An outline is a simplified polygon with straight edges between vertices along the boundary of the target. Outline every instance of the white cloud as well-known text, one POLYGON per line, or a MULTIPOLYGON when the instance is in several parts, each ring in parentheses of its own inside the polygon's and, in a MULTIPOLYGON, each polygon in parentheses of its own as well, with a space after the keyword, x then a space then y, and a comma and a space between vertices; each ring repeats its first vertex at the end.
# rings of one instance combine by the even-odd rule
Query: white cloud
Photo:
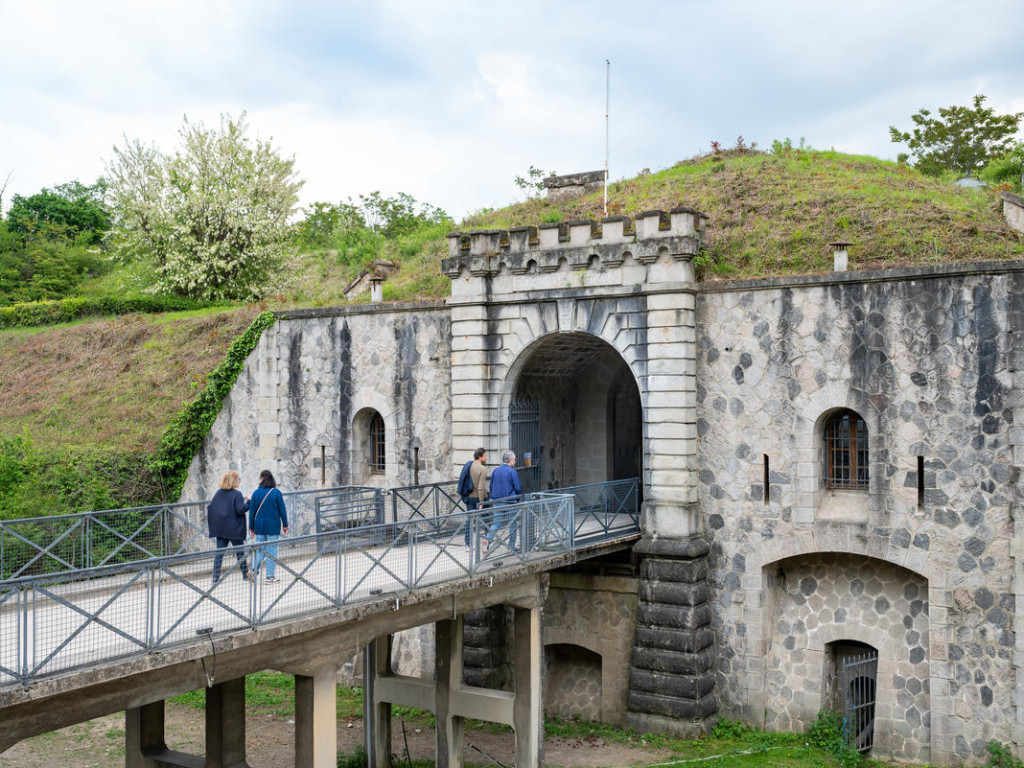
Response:
POLYGON ((502 3, 479 0, 439 0, 428 7, 403 0, 361 3, 200 0, 100 0, 91 4, 46 0, 0 0, 0 28, 11 30, 0 49, 0 70, 9 73, 0 107, 0 177, 16 172, 7 193, 28 194, 75 177, 87 182, 99 175, 123 133, 171 149, 183 114, 213 125, 221 112, 248 111, 252 129, 295 157, 306 184, 302 200, 338 200, 379 189, 389 195, 402 190, 458 215, 479 207, 504 205, 517 194, 511 179, 531 165, 563 172, 600 168, 604 153, 604 59, 612 59, 612 177, 663 167, 708 147, 713 139, 730 145, 739 133, 766 146, 775 138, 806 136, 813 145, 892 157, 899 149, 888 141, 888 126, 905 124, 917 109, 969 102, 974 93, 986 93, 998 111, 1024 111, 1024 64, 1014 37, 1024 25, 1024 6, 1014 0, 994 0, 979 14, 972 3, 949 0, 871 0, 855 4, 833 0, 638 2, 627 10, 612 2, 502 3))

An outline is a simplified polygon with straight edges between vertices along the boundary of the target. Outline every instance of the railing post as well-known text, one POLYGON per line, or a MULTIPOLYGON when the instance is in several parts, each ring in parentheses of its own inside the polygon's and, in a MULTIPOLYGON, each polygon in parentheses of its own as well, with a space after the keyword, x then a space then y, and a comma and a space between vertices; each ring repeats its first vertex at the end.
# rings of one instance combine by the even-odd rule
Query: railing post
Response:
POLYGON ((156 579, 154 566, 150 565, 147 569, 147 636, 146 645, 149 652, 154 652, 156 647, 158 628, 158 618, 156 614, 159 603, 157 592, 158 586, 158 580, 156 579))
POLYGON ((412 590, 415 582, 416 543, 415 530, 415 525, 411 523, 407 526, 408 548, 409 553, 408 558, 409 565, 408 570, 408 579, 407 586, 409 590, 412 590))
POLYGON ((397 524, 398 504, 398 495, 396 491, 390 490, 389 492, 391 497, 392 503, 392 522, 397 524))
POLYGON ((18 600, 19 636, 19 643, 21 647, 19 657, 20 673, 21 681, 24 687, 28 688, 29 666, 28 621, 29 617, 27 588, 19 585, 18 592, 18 600))

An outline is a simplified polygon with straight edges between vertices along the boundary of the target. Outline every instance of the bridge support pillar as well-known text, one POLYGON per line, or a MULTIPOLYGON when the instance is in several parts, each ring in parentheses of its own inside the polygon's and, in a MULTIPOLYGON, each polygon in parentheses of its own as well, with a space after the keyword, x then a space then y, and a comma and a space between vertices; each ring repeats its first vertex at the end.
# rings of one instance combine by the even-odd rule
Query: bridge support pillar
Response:
POLYGON ((384 679, 391 676, 391 659, 392 639, 390 634, 377 637, 364 647, 364 742, 369 768, 391 768, 391 703, 381 696, 377 685, 384 679))
POLYGON ((543 744, 542 657, 541 610, 539 606, 530 609, 516 608, 515 613, 515 698, 513 708, 514 727, 516 739, 516 768, 539 768, 542 763, 543 744))
POLYGON ((205 768, 247 768, 245 753, 245 676, 216 684, 206 690, 206 753, 205 768))
POLYGON ((330 666, 316 672, 311 676, 295 674, 295 768, 337 768, 336 667, 330 666))
POLYGON ((456 620, 443 620, 435 623, 436 665, 435 698, 436 742, 436 768, 463 768, 463 718, 452 711, 453 695, 463 684, 463 620, 461 616, 456 620))
POLYGON ((167 752, 165 740, 165 704, 162 700, 125 711, 125 768, 156 768, 155 756, 167 752))

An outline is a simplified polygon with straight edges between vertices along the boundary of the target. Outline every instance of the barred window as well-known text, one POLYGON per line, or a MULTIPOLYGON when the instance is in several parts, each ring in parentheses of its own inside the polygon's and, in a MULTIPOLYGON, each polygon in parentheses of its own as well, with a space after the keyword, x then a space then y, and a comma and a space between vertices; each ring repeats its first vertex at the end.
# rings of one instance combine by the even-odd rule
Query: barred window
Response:
POLYGON ((384 473, 386 468, 385 437, 385 425, 383 419, 379 413, 374 413, 370 421, 369 428, 369 455, 370 471, 375 474, 384 473))
POLYGON ((869 465, 868 432, 865 422, 857 413, 849 410, 842 410, 829 417, 825 424, 824 433, 826 447, 825 464, 825 479, 826 487, 834 489, 867 489, 869 485, 869 465))

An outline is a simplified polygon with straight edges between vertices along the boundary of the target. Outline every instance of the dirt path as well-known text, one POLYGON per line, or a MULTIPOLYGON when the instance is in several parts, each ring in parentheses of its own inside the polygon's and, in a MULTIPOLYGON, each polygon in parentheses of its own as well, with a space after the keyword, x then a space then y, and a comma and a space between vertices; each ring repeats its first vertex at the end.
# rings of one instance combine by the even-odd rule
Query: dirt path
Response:
MULTIPOLYGON (((0 755, 0 768, 109 768, 123 764, 124 746, 124 716, 120 713, 26 740, 0 755)), ((545 743, 545 765, 566 768, 626 768, 667 759, 672 754, 667 750, 644 749, 607 743, 600 739, 568 740, 555 737, 545 743)), ((247 758, 251 768, 285 768, 294 764, 294 720, 258 711, 247 718, 247 758)), ((202 754, 204 736, 203 711, 180 704, 167 703, 167 738, 169 747, 192 753, 202 754)), ((514 746, 512 733, 467 732, 466 741, 509 767, 514 763, 514 746)), ((409 751, 413 759, 434 759, 434 730, 406 724, 409 751)), ((351 754, 363 741, 362 720, 356 719, 338 722, 339 754, 351 754)), ((405 750, 401 724, 396 718, 393 728, 393 752, 404 760, 405 750)), ((483 754, 467 746, 465 753, 466 763, 493 765, 483 754)))

